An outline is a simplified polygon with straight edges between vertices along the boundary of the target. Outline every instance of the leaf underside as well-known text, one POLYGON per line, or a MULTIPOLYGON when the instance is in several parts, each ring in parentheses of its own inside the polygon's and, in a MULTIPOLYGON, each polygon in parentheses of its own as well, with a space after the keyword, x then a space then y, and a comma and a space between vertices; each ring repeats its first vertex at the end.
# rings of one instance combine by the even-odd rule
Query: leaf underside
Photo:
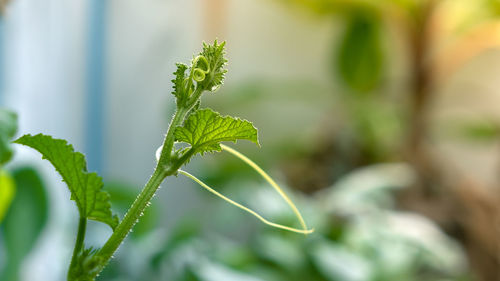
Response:
POLYGON ((91 173, 87 172, 86 162, 83 154, 74 151, 73 147, 64 140, 59 139, 55 139, 50 136, 39 134, 34 136, 30 135, 25 135, 15 141, 15 143, 26 145, 36 150, 42 154, 42 158, 49 160, 66 183, 71 193, 71 199, 75 201, 81 217, 105 223, 114 229, 117 225, 119 221, 117 216, 112 214, 109 194, 102 190, 103 185, 102 178, 95 173, 91 173))
POLYGON ((176 141, 185 142, 191 145, 197 154, 198 153, 221 151, 220 142, 225 141, 231 141, 235 142, 240 139, 250 140, 259 146, 258 139, 257 130, 251 122, 237 118, 226 116, 222 116, 218 113, 209 109, 203 109, 197 111, 188 117, 183 126, 177 127, 175 133, 176 141))

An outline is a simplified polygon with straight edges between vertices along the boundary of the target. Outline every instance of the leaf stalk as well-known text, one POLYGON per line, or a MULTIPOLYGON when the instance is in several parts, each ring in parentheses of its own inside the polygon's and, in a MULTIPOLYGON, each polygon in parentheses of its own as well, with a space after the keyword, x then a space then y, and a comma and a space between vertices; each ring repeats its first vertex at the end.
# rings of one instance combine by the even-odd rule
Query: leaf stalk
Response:
POLYGON ((80 217, 79 222, 77 237, 74 248, 72 258, 68 272, 68 279, 69 281, 70 277, 73 267, 74 269, 78 258, 78 256, 81 252, 83 248, 86 231, 87 219, 84 217, 80 217))

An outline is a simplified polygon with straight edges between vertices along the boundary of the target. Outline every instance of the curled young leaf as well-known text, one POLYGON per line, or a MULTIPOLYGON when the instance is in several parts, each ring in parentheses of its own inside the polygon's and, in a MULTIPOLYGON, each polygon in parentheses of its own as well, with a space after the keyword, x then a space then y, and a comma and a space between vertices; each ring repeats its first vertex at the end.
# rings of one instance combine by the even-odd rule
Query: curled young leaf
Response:
POLYGON ((215 91, 222 85, 226 71, 225 66, 227 61, 224 56, 225 54, 225 41, 219 44, 215 40, 212 45, 204 43, 203 48, 199 55, 193 58, 189 67, 181 63, 176 63, 177 69, 174 73, 175 77, 172 81, 174 90, 172 94, 176 97, 177 106, 180 108, 185 107, 189 108, 199 101, 201 94, 205 91, 215 91))

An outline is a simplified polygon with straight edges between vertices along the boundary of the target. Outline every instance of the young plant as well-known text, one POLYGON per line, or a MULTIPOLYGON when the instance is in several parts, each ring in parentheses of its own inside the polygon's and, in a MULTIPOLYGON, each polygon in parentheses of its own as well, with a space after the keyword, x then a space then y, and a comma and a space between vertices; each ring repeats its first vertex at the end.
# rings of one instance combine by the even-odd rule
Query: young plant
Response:
POLYGON ((73 253, 67 276, 68 280, 86 281, 95 279, 104 268, 127 235, 139 219, 163 180, 169 176, 176 175, 180 173, 192 179, 211 192, 232 204, 252 214, 268 225, 287 230, 305 234, 310 234, 314 230, 308 230, 299 212, 292 202, 274 181, 252 161, 235 150, 222 144, 223 141, 249 140, 259 145, 256 128, 248 121, 228 116, 223 116, 208 108, 200 109, 200 97, 205 92, 215 92, 223 83, 226 71, 225 42, 219 44, 216 40, 212 45, 203 43, 203 49, 191 62, 190 66, 178 62, 173 83, 173 94, 176 99, 176 111, 172 119, 163 144, 157 152, 157 164, 152 175, 121 221, 112 212, 108 193, 102 190, 103 185, 102 180, 96 173, 88 173, 83 154, 74 151, 72 146, 65 141, 41 134, 35 135, 25 135, 14 142, 34 148, 41 153, 44 159, 50 161, 66 183, 77 206, 80 216, 77 236, 73 253), (267 180, 289 204, 301 223, 302 229, 293 228, 268 221, 254 211, 243 206, 220 194, 192 175, 179 169, 197 154, 203 155, 208 152, 218 152, 225 150, 241 159, 253 168, 267 180), (113 229, 113 233, 101 248, 95 249, 84 247, 87 220, 89 219, 105 223, 113 229))

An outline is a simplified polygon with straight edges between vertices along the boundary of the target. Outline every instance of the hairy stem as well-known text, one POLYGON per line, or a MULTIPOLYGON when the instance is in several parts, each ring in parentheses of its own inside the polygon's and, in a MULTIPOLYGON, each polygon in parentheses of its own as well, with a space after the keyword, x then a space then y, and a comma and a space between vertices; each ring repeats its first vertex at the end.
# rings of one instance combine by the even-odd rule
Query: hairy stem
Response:
POLYGON ((171 160, 171 154, 173 147, 175 139, 174 132, 176 127, 181 125, 187 114, 192 107, 181 107, 177 109, 177 110, 174 116, 170 125, 166 136, 163 143, 163 147, 156 169, 166 168, 170 164, 171 160))
POLYGON ((162 152, 152 176, 150 178, 120 223, 116 228, 111 236, 97 254, 102 260, 99 270, 94 274, 97 275, 105 267, 111 258, 138 220, 150 202, 155 193, 165 178, 177 172, 179 168, 189 157, 182 157, 179 159, 172 159, 172 151, 175 139, 174 131, 177 126, 181 125, 192 106, 190 107, 182 107, 178 108, 169 127, 167 134, 164 139, 162 152))
POLYGON ((102 271, 138 220, 150 202, 160 185, 166 177, 177 174, 179 168, 189 160, 191 156, 196 153, 196 149, 180 150, 176 151, 174 146, 175 140, 175 131, 178 126, 182 125, 189 113, 198 102, 201 95, 206 89, 212 91, 213 87, 221 84, 225 70, 221 68, 225 65, 226 60, 222 57, 224 53, 223 49, 224 43, 218 45, 216 40, 213 46, 205 45, 202 52, 192 63, 188 80, 186 86, 185 74, 186 67, 177 68, 185 72, 183 73, 176 71, 175 90, 174 94, 177 98, 177 107, 163 142, 162 147, 154 172, 122 220, 115 229, 104 245, 95 255, 98 260, 98 264, 89 277, 94 278, 102 271), (205 76, 210 70, 211 63, 201 54, 208 53, 213 55, 214 51, 217 56, 213 57, 217 61, 211 62, 217 67, 207 81, 205 76), (203 60, 207 69, 197 68, 197 61, 203 60), (212 83, 216 73, 220 76, 216 84, 212 83), (196 78, 195 71, 202 71, 203 75, 196 78), (194 81, 196 81, 195 89, 191 93, 194 81))
POLYGON ((101 270, 108 263, 115 251, 116 251, 144 211, 156 191, 162 182, 167 176, 166 170, 156 169, 151 177, 126 214, 124 218, 104 245, 99 251, 98 256, 102 259, 101 270))

